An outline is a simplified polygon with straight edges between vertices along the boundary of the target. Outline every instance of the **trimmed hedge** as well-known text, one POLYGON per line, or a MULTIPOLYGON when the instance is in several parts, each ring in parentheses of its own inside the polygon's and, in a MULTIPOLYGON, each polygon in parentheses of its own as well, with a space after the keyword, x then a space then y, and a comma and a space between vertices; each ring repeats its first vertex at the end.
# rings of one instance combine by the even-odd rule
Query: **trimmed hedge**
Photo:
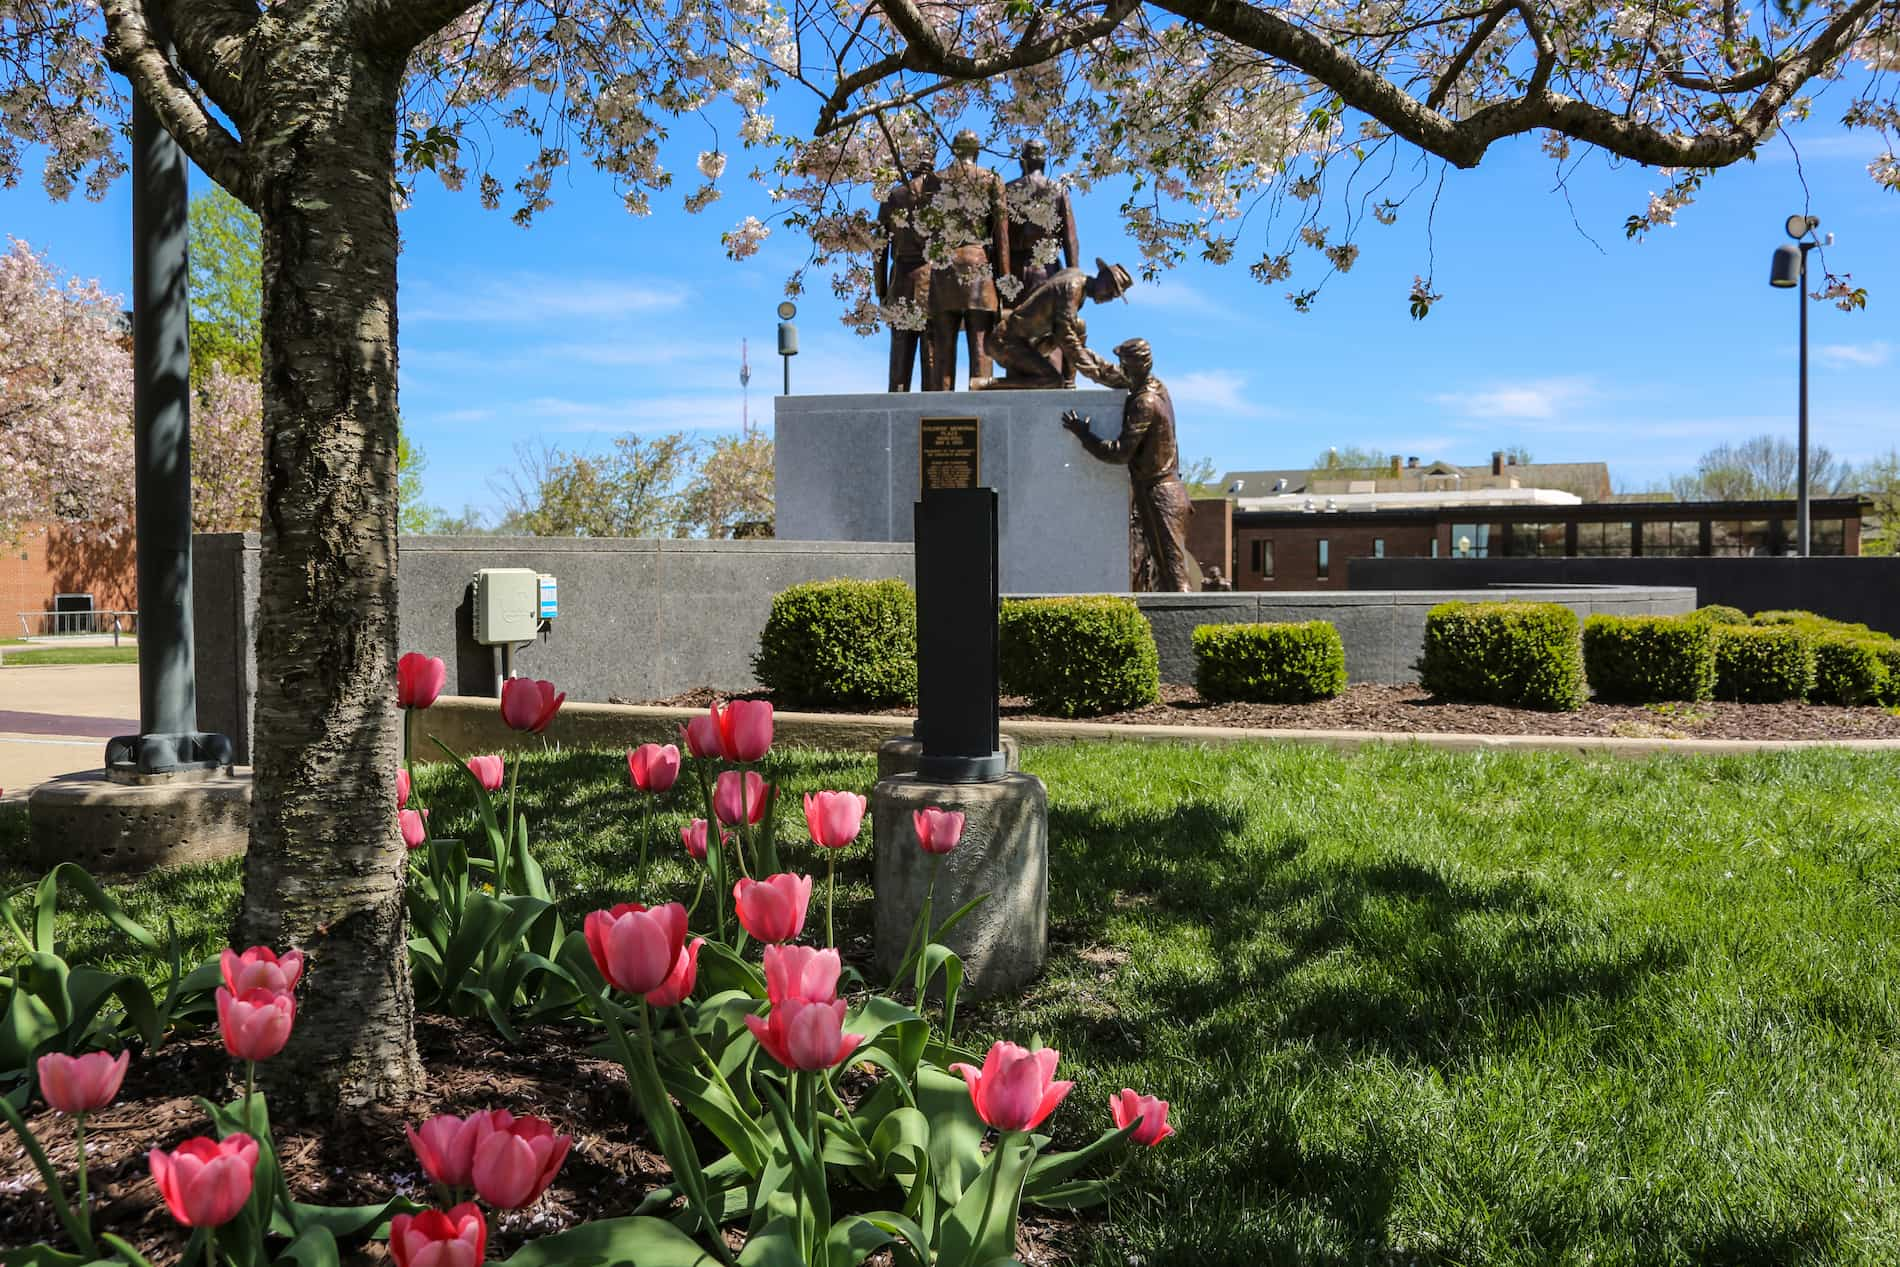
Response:
POLYGON ((1618 617, 1598 614, 1586 620, 1581 637, 1586 677, 1597 698, 1606 702, 1643 703, 1677 700, 1706 700, 1713 696, 1716 677, 1715 634, 1722 625, 1700 613, 1684 617, 1658 616, 1618 617))
POLYGON ((1419 664, 1421 685, 1432 695, 1448 700, 1499 704, 1550 711, 1570 711, 1582 707, 1587 694, 1578 617, 1562 604, 1518 602, 1470 603, 1455 601, 1437 605, 1428 611, 1422 659, 1419 664))
POLYGON ((1806 699, 1815 685, 1815 655, 1812 637, 1792 623, 1719 627, 1716 631, 1716 694, 1719 699, 1767 703, 1806 699))
POLYGON ((1305 622, 1204 625, 1193 629, 1192 640, 1196 664, 1195 689, 1204 700, 1219 702, 1300 703, 1335 697, 1343 691, 1347 683, 1344 647, 1336 627, 1328 621, 1316 620, 1305 622))
POLYGON ((1732 606, 1716 604, 1703 607, 1690 614, 1691 617, 1715 624, 1732 624, 1737 625, 1750 623, 1748 615, 1739 609, 1732 606))
POLYGON ((1074 596, 1006 601, 1000 610, 1000 682, 1005 693, 1027 697, 1035 711, 1064 717, 1089 716, 1121 711, 1159 701, 1159 656, 1150 627, 1133 599, 1107 596, 1074 596))
POLYGON ((916 606, 913 590, 899 580, 872 581, 840 579, 797 584, 775 595, 752 665, 757 678, 781 700, 790 703, 861 706, 913 704, 917 697, 916 606))
POLYGON ((1815 667, 1814 683, 1809 698, 1817 703, 1853 706, 1887 702, 1894 695, 1893 667, 1900 664, 1900 643, 1856 636, 1829 633, 1812 638, 1815 667))

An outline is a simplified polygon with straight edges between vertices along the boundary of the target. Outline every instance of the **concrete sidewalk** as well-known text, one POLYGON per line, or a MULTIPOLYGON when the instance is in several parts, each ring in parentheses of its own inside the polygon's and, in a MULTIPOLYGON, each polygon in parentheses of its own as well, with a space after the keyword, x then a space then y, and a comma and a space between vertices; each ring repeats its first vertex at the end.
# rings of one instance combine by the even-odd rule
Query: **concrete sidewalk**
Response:
POLYGON ((106 739, 138 730, 138 667, 134 665, 64 666, 0 667, 0 790, 0 801, 22 799, 35 785, 60 775, 102 768, 106 739))

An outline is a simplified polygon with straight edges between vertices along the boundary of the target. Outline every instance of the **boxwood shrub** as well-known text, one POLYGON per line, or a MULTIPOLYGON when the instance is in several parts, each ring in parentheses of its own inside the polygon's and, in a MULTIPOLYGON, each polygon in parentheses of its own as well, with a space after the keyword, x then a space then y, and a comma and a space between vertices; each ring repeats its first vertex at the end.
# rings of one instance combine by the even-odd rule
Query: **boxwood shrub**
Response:
POLYGON ((1746 625, 1716 628, 1716 696, 1721 699, 1748 702, 1781 702, 1806 699, 1815 683, 1815 656, 1812 637, 1793 624, 1746 625))
POLYGON ((1316 620, 1305 622, 1202 625, 1193 630, 1192 639, 1196 665, 1195 687, 1203 700, 1272 703, 1298 703, 1334 697, 1343 691, 1347 683, 1344 647, 1336 627, 1328 621, 1316 620))
POLYGON ((753 662, 755 676, 784 703, 882 707, 915 703, 917 691, 915 595, 908 585, 898 580, 875 581, 840 579, 797 584, 775 595, 753 662))
POLYGON ((1894 691, 1892 660, 1900 664, 1900 644, 1892 640, 1828 633, 1812 637, 1815 666, 1814 684, 1809 697, 1815 703, 1855 706, 1885 702, 1894 691))
POLYGON ((1107 596, 1068 596, 1055 598, 1010 600, 1002 605, 1000 629, 1000 676, 1003 692, 1026 697, 1037 711, 1063 717, 1099 715, 1142 706, 1159 700, 1159 658, 1151 629, 1133 599, 1107 596))
POLYGON ((1715 604, 1699 608, 1689 615, 1695 618, 1716 624, 1749 624, 1749 616, 1739 609, 1728 605, 1715 604))
POLYGON ((1587 694, 1577 614, 1561 604, 1518 602, 1474 603, 1455 601, 1436 605, 1427 614, 1423 654, 1419 665, 1421 684, 1432 695, 1452 701, 1492 703, 1551 711, 1570 711, 1581 707, 1587 694))
POLYGON ((1715 687, 1715 631, 1719 626, 1701 613, 1683 617, 1659 616, 1618 617, 1600 614, 1589 618, 1583 626, 1582 643, 1586 677, 1598 700, 1628 703, 1710 699, 1715 687))

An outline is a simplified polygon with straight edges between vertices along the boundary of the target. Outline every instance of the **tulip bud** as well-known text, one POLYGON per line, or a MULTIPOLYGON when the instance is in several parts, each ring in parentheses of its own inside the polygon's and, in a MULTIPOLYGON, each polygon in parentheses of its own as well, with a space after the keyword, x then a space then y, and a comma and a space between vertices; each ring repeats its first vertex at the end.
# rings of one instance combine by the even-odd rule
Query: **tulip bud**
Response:
POLYGON ((991 1047, 981 1070, 964 1063, 951 1064, 951 1070, 965 1077, 977 1115, 998 1131, 1028 1131, 1041 1124, 1069 1092, 1074 1083, 1053 1079, 1060 1053, 1048 1047, 1032 1052, 1012 1043, 998 1041, 991 1047))
POLYGON ((159 1191, 173 1217, 183 1225, 196 1228, 218 1227, 234 1218, 250 1198, 259 1150, 257 1142, 248 1134, 235 1133, 217 1141, 204 1137, 189 1138, 169 1153, 155 1148, 148 1155, 148 1163, 159 1191))
POLYGON ((756 771, 724 771, 717 776, 714 792, 714 814, 723 824, 736 825, 742 820, 754 826, 763 819, 768 797, 768 785, 756 771))
POLYGON ((416 1214, 398 1214, 390 1220, 389 1249, 399 1267, 479 1267, 485 1256, 487 1233, 485 1217, 479 1207, 469 1201, 446 1211, 426 1210, 416 1214))
POLYGON ((800 934, 807 912, 812 882, 809 876, 781 873, 759 881, 748 878, 737 880, 734 889, 735 910, 740 923, 749 935, 765 944, 791 941, 800 934))
POLYGON ((294 1025, 296 1005, 293 995, 256 988, 238 996, 221 986, 215 993, 222 1034, 227 1053, 236 1058, 251 1061, 266 1060, 278 1054, 286 1044, 294 1025))
POLYGON ((851 844, 859 835, 868 799, 860 794, 835 791, 821 791, 804 797, 805 816, 812 840, 823 847, 836 849, 851 844))
POLYGON ((40 1090, 49 1105, 60 1113, 73 1115, 94 1111, 111 1103, 120 1089, 129 1061, 129 1052, 122 1052, 116 1057, 100 1050, 76 1057, 58 1053, 50 1053, 40 1057, 36 1066, 40 1090))
POLYGON ((500 755, 483 755, 467 759, 467 767, 486 791, 494 792, 500 789, 504 780, 505 767, 504 760, 500 755))
POLYGON ((512 677, 505 682, 501 693, 500 708, 504 722, 514 730, 540 734, 547 729, 565 699, 565 693, 557 693, 553 685, 547 681, 512 677))
POLYGON ((571 1137, 555 1133, 550 1125, 537 1117, 518 1117, 477 1143, 472 1170, 472 1179, 480 1199, 499 1209, 518 1209, 534 1203, 551 1183, 571 1147, 571 1137))
POLYGON ((263 989, 273 993, 292 993, 300 979, 304 964, 304 956, 294 948, 280 957, 268 947, 254 946, 240 953, 227 948, 221 952, 220 959, 223 981, 227 989, 235 996, 241 997, 252 990, 263 989))
POLYGON ((767 701, 735 700, 721 708, 717 705, 711 706, 710 715, 717 728, 720 750, 725 759, 735 762, 754 762, 762 759, 770 748, 773 732, 773 705, 767 701))
POLYGON ((679 774, 681 757, 677 746, 648 743, 628 751, 627 758, 630 781, 639 790, 657 794, 666 792, 673 786, 679 774))
POLYGON ((590 913, 584 921, 583 935, 596 966, 610 986, 624 993, 642 995, 660 988, 673 973, 684 944, 687 921, 686 909, 679 903, 670 903, 650 909, 639 904, 629 903, 590 913))
POLYGON ((1168 1122, 1169 1103, 1150 1095, 1138 1095, 1131 1089, 1125 1088, 1110 1099, 1111 1116, 1117 1129, 1124 1129, 1139 1118, 1140 1124, 1130 1137, 1137 1143, 1152 1147, 1175 1132, 1168 1122))
POLYGON ((427 709, 437 700, 446 682, 446 666, 442 659, 411 651, 400 657, 398 664, 398 706, 405 709, 427 709))

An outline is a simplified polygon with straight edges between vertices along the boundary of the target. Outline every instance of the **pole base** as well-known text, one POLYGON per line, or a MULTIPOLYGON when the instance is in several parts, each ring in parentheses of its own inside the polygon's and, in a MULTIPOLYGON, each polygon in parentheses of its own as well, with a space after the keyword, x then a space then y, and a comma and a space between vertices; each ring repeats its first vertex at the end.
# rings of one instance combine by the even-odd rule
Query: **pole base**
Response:
POLYGON ((149 775, 195 770, 213 770, 228 766, 233 762, 233 742, 221 733, 189 732, 114 737, 107 743, 106 768, 109 775, 149 775))

